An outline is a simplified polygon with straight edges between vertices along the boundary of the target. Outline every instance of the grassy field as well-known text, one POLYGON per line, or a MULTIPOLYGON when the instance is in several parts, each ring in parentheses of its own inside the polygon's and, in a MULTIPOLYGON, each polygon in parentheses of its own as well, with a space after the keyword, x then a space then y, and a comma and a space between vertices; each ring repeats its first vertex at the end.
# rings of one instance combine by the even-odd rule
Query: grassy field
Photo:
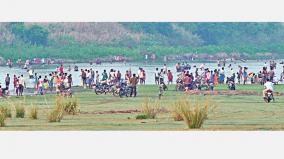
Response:
MULTIPOLYGON (((25 118, 15 118, 14 112, 11 118, 6 118, 6 127, 0 127, 0 130, 51 130, 55 131, 60 130, 175 130, 189 130, 184 121, 174 121, 171 112, 163 112, 157 115, 157 119, 150 119, 140 120, 134 119, 139 112, 129 113, 115 113, 111 111, 141 110, 141 104, 147 96, 153 102, 158 99, 158 87, 153 85, 138 86, 138 96, 135 98, 125 98, 114 97, 110 94, 104 95, 97 95, 90 90, 85 90, 81 89, 75 92, 74 96, 79 102, 81 113, 77 115, 64 115, 62 122, 48 123, 47 116, 49 110, 53 108, 55 104, 55 95, 37 96, 27 96, 19 98, 13 97, 6 99, 0 99, 1 105, 13 104, 20 101, 24 102, 27 111, 25 118), (33 120, 28 117, 28 111, 31 107, 31 103, 39 107, 39 119, 33 120)), ((208 118, 205 122, 200 130, 284 130, 284 96, 275 96, 275 103, 264 103, 262 97, 254 95, 240 95, 236 96, 224 95, 210 96, 217 106, 215 110, 209 114, 208 118)), ((170 86, 168 91, 165 92, 161 100, 161 107, 166 110, 172 110, 174 101, 179 97, 204 99, 204 95, 188 95, 184 96, 184 93, 174 91, 174 86, 170 86)), ((262 86, 258 85, 250 85, 242 86, 237 86, 237 90, 249 90, 258 92, 262 92, 262 86)), ((275 85, 275 91, 284 92, 284 85, 275 85)), ((215 87, 215 90, 227 90, 226 85, 215 87)))

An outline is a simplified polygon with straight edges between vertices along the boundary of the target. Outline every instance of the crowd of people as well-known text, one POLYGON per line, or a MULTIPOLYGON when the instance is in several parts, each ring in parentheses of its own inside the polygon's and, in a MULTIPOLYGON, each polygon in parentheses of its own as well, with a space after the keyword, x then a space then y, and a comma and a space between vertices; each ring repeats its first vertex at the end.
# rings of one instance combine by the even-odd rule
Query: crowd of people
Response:
MULTIPOLYGON (((231 64, 226 67, 221 67, 218 64, 218 69, 213 69, 205 68, 202 63, 198 68, 195 64, 191 70, 191 67, 185 67, 186 65, 178 63, 176 65, 176 70, 177 74, 176 81, 176 90, 186 91, 199 89, 200 91, 204 86, 206 90, 212 90, 220 84, 228 84, 228 88, 231 90, 235 90, 235 84, 244 84, 242 85, 251 84, 257 84, 264 85, 265 88, 263 92, 263 97, 268 90, 273 91, 273 85, 279 82, 283 82, 284 78, 284 66, 281 74, 279 79, 275 76, 276 62, 271 60, 268 67, 266 62, 262 68, 261 68, 259 72, 249 72, 249 68, 247 67, 238 66, 238 70, 235 72, 231 64), (225 70, 228 71, 225 74, 225 70)), ((156 68, 155 77, 155 81, 159 80, 157 74, 160 74, 159 78, 162 78, 161 74, 162 73, 158 73, 158 68, 156 68)), ((168 83, 172 82, 172 74, 168 72, 168 83)), ((161 72, 164 70, 161 68, 161 72)), ((155 83, 158 84, 158 82, 155 83)))
MULTIPOLYGON (((176 90, 186 91, 205 88, 207 90, 212 90, 220 84, 236 83, 245 85, 248 84, 258 84, 264 85, 268 80, 273 83, 277 83, 275 76, 276 63, 271 60, 268 67, 266 62, 260 72, 250 72, 248 67, 238 66, 238 71, 235 71, 230 63, 228 66, 222 66, 218 63, 218 69, 212 69, 206 68, 204 64, 201 64, 199 68, 195 65, 192 66, 187 63, 176 63, 176 71, 177 75, 175 80, 176 82, 176 90)), ((126 70, 124 74, 117 69, 104 70, 100 72, 91 68, 89 69, 80 68, 80 86, 86 89, 92 89, 98 85, 102 84, 109 85, 117 85, 123 81, 128 85, 131 90, 131 95, 136 96, 137 92, 137 84, 145 85, 146 79, 146 72, 143 68, 139 67, 137 74, 133 73, 131 69, 126 70)), ((39 95, 43 95, 49 93, 53 93, 55 88, 55 94, 64 94, 72 92, 73 81, 71 72, 71 65, 65 70, 62 64, 53 71, 47 74, 39 75, 32 69, 27 70, 30 83, 32 83, 34 88, 34 94, 39 95)), ((174 79, 173 72, 165 64, 160 68, 155 68, 154 75, 156 85, 159 85, 159 95, 161 96, 166 88, 167 90, 167 85, 173 84, 174 79)), ((26 87, 26 80, 23 74, 19 75, 14 74, 12 79, 8 73, 5 78, 5 85, 0 85, 1 90, 0 93, 4 94, 8 92, 11 81, 13 81, 14 90, 17 96, 22 96, 23 92, 26 87)), ((280 80, 284 80, 284 65, 281 75, 280 80)))
MULTIPOLYGON (((5 87, 0 84, 1 92, 0 90, 1 95, 7 94, 8 94, 11 81, 13 81, 14 91, 17 96, 22 96, 24 89, 27 85, 27 81, 33 85, 35 95, 43 95, 49 93, 51 94, 54 93, 54 88, 56 94, 63 94, 70 93, 67 91, 72 91, 73 81, 71 73, 67 73, 71 71, 70 66, 65 70, 62 64, 54 71, 46 74, 39 75, 32 69, 27 69, 28 77, 26 80, 23 74, 18 77, 15 73, 12 80, 9 74, 5 77, 5 87)), ((80 69, 80 86, 86 89, 93 89, 95 86, 100 84, 113 85, 117 84, 123 81, 130 87, 132 91, 131 95, 136 96, 137 92, 136 86, 139 82, 141 85, 145 85, 146 77, 146 73, 143 68, 139 68, 137 74, 133 73, 130 69, 125 71, 124 76, 122 74, 119 70, 110 69, 108 73, 105 69, 103 72, 96 71, 91 68, 89 69, 80 69)))
POLYGON ((2 91, 0 92, 2 95, 7 94, 8 94, 9 90, 9 86, 12 80, 13 80, 13 85, 16 96, 22 96, 24 91, 24 87, 25 89, 27 85, 27 81, 29 78, 30 83, 32 83, 34 90, 34 94, 37 95, 43 95, 47 93, 53 93, 54 88, 57 94, 66 93, 68 93, 68 90, 70 90, 73 83, 72 79, 72 75, 67 73, 63 71, 63 65, 59 65, 61 66, 57 68, 57 70, 46 75, 39 75, 32 70, 33 69, 27 70, 27 71, 29 75, 28 79, 25 79, 23 73, 19 76, 15 75, 14 73, 13 78, 14 79, 11 79, 9 74, 6 75, 5 80, 5 86, 3 89, 1 84, 0 86, 2 91))
POLYGON ((89 69, 81 69, 81 76, 80 74, 81 80, 81 85, 85 88, 92 88, 96 86, 101 84, 104 85, 119 85, 123 82, 127 84, 129 87, 131 91, 130 96, 136 97, 137 93, 137 84, 140 83, 141 85, 145 85, 146 77, 146 73, 144 69, 143 68, 139 68, 137 74, 133 73, 132 73, 131 69, 126 70, 123 77, 122 73, 118 70, 112 69, 110 69, 108 73, 106 70, 103 70, 102 74, 99 73, 99 71, 94 72, 92 69, 88 70, 89 69), (101 79, 100 77, 101 74, 101 79))

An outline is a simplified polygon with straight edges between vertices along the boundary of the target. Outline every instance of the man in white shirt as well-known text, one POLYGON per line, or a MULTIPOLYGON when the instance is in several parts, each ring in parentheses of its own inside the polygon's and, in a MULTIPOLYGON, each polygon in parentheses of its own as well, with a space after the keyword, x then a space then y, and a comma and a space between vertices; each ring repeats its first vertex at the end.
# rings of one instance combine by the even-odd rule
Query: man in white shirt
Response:
POLYGON ((22 96, 24 88, 25 86, 26 88, 25 82, 25 80, 22 74, 21 77, 19 79, 19 95, 22 96))
POLYGON ((165 63, 163 67, 164 74, 168 73, 167 72, 167 67, 165 63))
POLYGON ((158 84, 159 86, 159 72, 158 68, 156 68, 154 76, 155 76, 155 84, 158 84))
POLYGON ((269 92, 269 90, 273 92, 274 91, 273 87, 273 83, 268 79, 270 78, 268 78, 266 83, 264 85, 265 89, 263 91, 263 96, 264 98, 267 92, 268 90, 269 92))

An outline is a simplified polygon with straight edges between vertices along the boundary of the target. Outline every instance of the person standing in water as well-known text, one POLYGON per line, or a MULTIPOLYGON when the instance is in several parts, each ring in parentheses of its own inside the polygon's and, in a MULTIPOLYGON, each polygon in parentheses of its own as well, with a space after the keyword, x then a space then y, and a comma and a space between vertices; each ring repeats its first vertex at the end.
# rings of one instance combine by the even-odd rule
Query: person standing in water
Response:
POLYGON ((18 79, 16 75, 14 75, 13 80, 13 84, 15 92, 16 92, 17 85, 17 81, 18 79))
POLYGON ((59 68, 60 75, 62 76, 64 72, 63 65, 61 64, 59 68))
POLYGON ((10 77, 8 73, 5 78, 5 81, 6 89, 9 90, 10 81, 10 77))
POLYGON ((33 70, 31 69, 28 70, 29 76, 30 79, 34 78, 33 74, 33 70))
POLYGON ((176 64, 176 72, 179 72, 177 73, 181 72, 181 66, 179 62, 176 64))

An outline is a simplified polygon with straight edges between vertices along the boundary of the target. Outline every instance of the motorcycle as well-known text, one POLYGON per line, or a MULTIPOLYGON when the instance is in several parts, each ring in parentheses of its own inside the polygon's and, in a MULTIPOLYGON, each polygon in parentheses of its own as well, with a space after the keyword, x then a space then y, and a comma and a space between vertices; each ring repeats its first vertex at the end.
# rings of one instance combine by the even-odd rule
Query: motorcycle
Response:
POLYGON ((105 93, 104 94, 111 92, 112 92, 112 87, 113 85, 104 84, 98 83, 100 84, 96 84, 94 87, 94 90, 97 95, 105 93))
POLYGON ((183 83, 181 79, 177 79, 176 84, 176 91, 184 91, 184 87, 183 83))
POLYGON ((119 96, 121 98, 124 96, 129 97, 131 93, 131 91, 129 87, 128 87, 126 83, 121 83, 117 85, 116 85, 114 89, 113 87, 113 95, 115 96, 119 96))
POLYGON ((234 81, 228 81, 228 89, 231 90, 236 90, 234 81))
POLYGON ((275 100, 273 96, 273 91, 270 90, 269 89, 265 95, 264 100, 266 103, 270 103, 270 102, 272 99, 274 103, 275 100))
POLYGON ((231 78, 227 77, 227 81, 228 89, 231 90, 236 90, 235 82, 234 77, 235 76, 231 77, 229 77, 231 78))
POLYGON ((73 95, 72 90, 71 88, 65 88, 61 90, 61 93, 64 97, 68 97, 72 98, 72 93, 73 95))
POLYGON ((212 91, 213 91, 214 87, 214 83, 210 83, 209 86, 209 90, 212 91))
POLYGON ((8 89, 6 88, 0 88, 0 97, 7 98, 8 97, 10 93, 8 89))

